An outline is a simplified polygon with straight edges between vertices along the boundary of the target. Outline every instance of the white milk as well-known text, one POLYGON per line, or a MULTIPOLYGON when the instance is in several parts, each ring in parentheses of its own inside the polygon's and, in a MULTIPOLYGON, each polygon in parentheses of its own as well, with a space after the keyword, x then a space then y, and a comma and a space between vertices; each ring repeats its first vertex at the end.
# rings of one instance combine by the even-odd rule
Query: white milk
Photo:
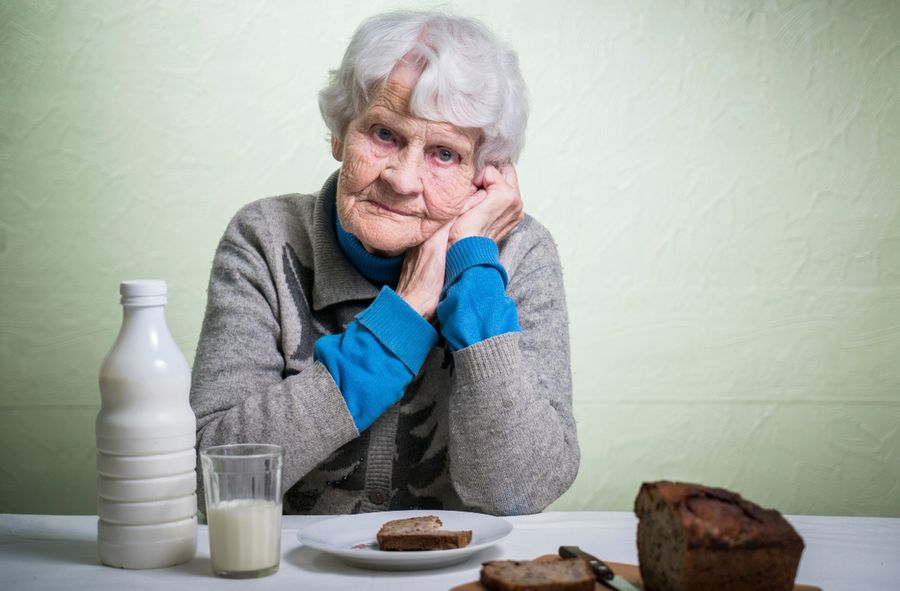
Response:
POLYGON ((281 504, 269 501, 248 499, 224 501, 207 510, 213 572, 239 572, 260 570, 279 564, 281 545, 281 504))
POLYGON ((99 380, 101 407, 96 420, 98 517, 98 547, 101 560, 106 565, 128 568, 150 568, 165 567, 190 561, 195 557, 197 528, 196 511, 195 434, 196 421, 189 403, 190 368, 170 333, 165 321, 166 285, 161 281, 131 281, 120 284, 123 322, 115 343, 101 366, 99 380))

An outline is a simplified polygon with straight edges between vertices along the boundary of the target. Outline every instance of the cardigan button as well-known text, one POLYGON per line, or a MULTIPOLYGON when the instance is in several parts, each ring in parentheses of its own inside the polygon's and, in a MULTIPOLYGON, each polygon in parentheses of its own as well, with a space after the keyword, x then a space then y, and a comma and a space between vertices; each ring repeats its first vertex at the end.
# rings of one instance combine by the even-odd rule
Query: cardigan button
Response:
POLYGON ((380 505, 384 504, 387 500, 387 495, 384 491, 379 489, 376 489, 369 492, 368 497, 373 504, 380 505))

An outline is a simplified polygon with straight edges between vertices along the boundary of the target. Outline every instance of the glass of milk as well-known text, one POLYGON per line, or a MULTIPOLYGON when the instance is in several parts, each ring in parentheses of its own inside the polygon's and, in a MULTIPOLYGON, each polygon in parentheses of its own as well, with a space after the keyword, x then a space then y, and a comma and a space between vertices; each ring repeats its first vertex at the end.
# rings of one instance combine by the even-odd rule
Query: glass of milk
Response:
POLYGON ((231 578, 255 578, 274 574, 279 568, 281 549, 281 517, 282 511, 281 478, 284 449, 277 445, 259 444, 231 444, 200 449, 201 465, 204 485, 212 567, 215 575, 231 578))

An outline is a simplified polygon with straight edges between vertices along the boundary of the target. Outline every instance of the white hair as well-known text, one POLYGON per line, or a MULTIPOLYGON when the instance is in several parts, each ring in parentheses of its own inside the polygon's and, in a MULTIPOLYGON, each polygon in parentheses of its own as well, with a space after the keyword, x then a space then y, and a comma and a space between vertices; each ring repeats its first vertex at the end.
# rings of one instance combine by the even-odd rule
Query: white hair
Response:
POLYGON ((460 128, 480 128, 482 136, 476 149, 475 160, 479 169, 486 163, 497 164, 507 161, 515 162, 523 149, 528 115, 527 93, 515 52, 482 24, 474 20, 432 11, 393 11, 370 17, 361 24, 350 41, 339 69, 331 71, 329 84, 319 92, 319 105, 324 120, 334 137, 342 141, 349 122, 367 108, 371 96, 381 88, 396 65, 405 57, 412 57, 424 67, 410 99, 410 110, 414 116, 435 121, 446 121, 460 128))

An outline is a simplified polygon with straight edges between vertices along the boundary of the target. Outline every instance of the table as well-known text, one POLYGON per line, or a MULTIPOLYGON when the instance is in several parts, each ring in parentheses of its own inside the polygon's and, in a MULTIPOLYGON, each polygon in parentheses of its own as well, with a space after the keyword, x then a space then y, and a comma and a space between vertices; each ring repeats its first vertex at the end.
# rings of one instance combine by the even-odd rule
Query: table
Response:
MULTIPOLYGON (((207 526, 200 526, 197 557, 191 563, 164 569, 132 571, 101 566, 97 557, 95 516, 0 515, 0 584, 5 589, 84 589, 147 590, 259 589, 384 591, 398 589, 443 591, 477 578, 481 561, 496 559, 525 559, 556 551, 560 544, 576 544, 606 560, 636 564, 636 517, 625 512, 549 512, 536 515, 507 518, 514 524, 513 533, 498 544, 457 565, 438 570, 413 572, 382 572, 357 569, 300 544, 295 536, 299 530, 329 516, 283 516, 282 557, 279 572, 267 578, 251 580, 225 580, 211 575, 207 526)), ((825 591, 895 591, 900 589, 900 518, 787 516, 806 542, 797 582, 819 585, 825 591)))

